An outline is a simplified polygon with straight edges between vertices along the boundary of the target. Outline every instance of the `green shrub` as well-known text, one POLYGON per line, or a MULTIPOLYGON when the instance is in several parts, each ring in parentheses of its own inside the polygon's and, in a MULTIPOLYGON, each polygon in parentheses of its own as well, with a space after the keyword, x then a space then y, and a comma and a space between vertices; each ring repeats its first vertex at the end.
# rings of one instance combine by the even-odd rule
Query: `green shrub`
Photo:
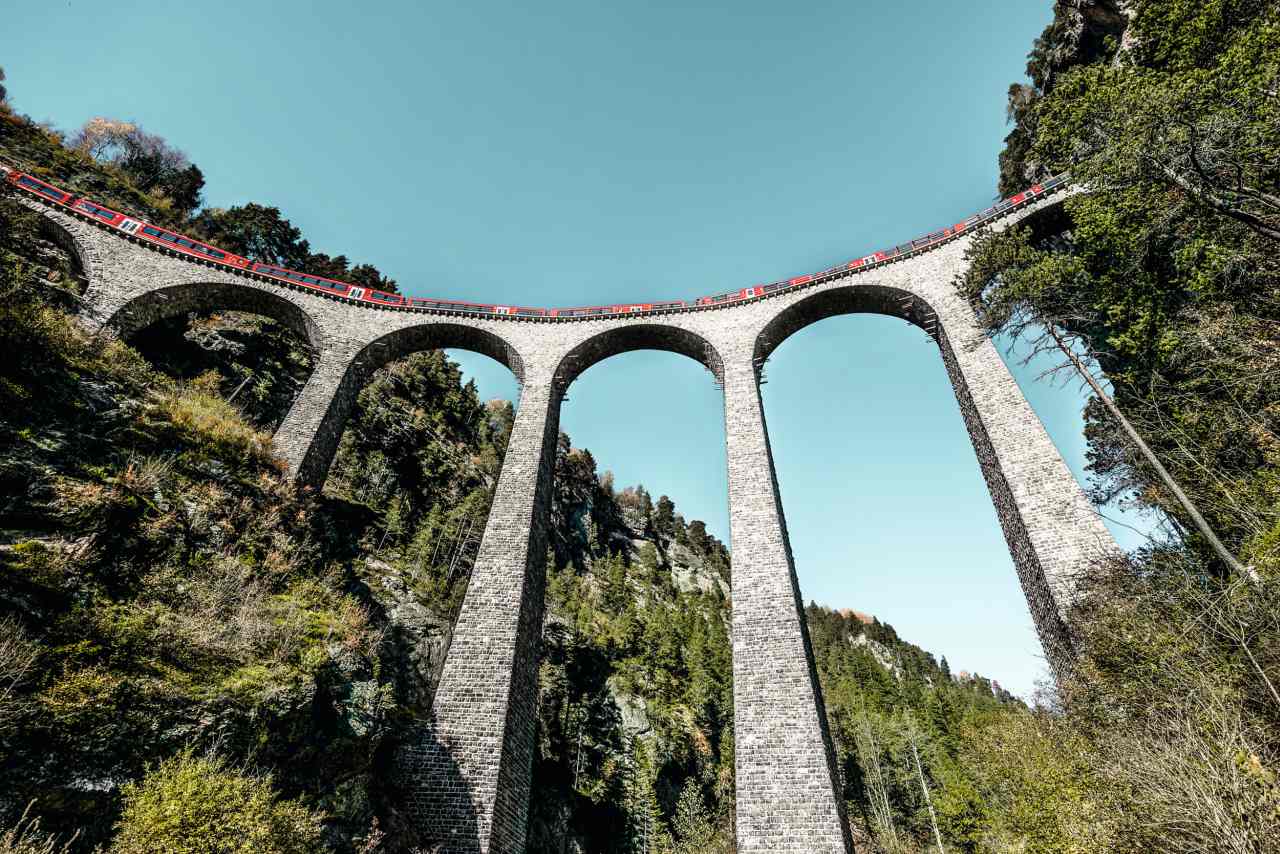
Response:
POLYGON ((307 854, 320 846, 320 817, 297 802, 278 800, 270 779, 251 777, 231 768, 218 758, 198 757, 187 750, 153 768, 141 782, 127 784, 123 789, 124 807, 112 851, 117 854, 307 854))

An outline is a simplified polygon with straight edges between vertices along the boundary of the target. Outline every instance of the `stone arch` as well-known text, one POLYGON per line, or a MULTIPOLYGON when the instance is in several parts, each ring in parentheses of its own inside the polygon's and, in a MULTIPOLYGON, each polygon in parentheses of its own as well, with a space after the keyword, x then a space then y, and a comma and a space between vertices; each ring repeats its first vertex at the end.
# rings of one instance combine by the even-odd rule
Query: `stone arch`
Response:
POLYGON ((276 434, 275 443, 288 461, 300 484, 319 490, 327 477, 356 397, 374 371, 393 361, 423 350, 457 348, 489 356, 509 368, 523 388, 524 381, 524 361, 515 346, 495 333, 479 327, 449 322, 425 322, 391 331, 365 344, 345 348, 338 346, 322 350, 319 365, 288 416, 276 434))
POLYGON ((214 281, 167 286, 148 291, 130 300, 113 312, 103 325, 126 339, 154 323, 187 313, 209 311, 241 311, 270 317, 300 335, 313 347, 322 350, 326 339, 319 325, 307 311, 292 301, 273 291, 243 283, 214 281))
POLYGON ((588 368, 615 355, 638 350, 653 350, 677 353, 693 359, 708 369, 719 383, 723 383, 724 373, 722 357, 713 345, 699 334, 674 325, 644 323, 614 327, 601 332, 580 343, 562 358, 556 368, 553 380, 554 391, 562 395, 569 385, 588 368))
POLYGON ((847 314, 870 313, 900 318, 917 326, 936 339, 940 333, 938 317, 933 307, 919 295, 901 288, 875 284, 867 284, 828 289, 820 291, 794 303, 777 314, 757 335, 753 347, 753 359, 757 365, 762 364, 787 338, 808 326, 830 317, 847 314))
POLYGON ((488 330, 463 324, 444 322, 428 322, 398 329, 381 336, 363 347, 357 355, 355 361, 367 375, 391 362, 416 352, 437 349, 462 349, 490 357, 510 369, 519 384, 524 385, 524 362, 516 348, 502 337, 488 330))
POLYGON ((818 292, 783 309, 757 335, 752 353, 756 371, 780 344, 797 331, 831 316, 855 313, 873 313, 901 318, 924 330, 935 340, 1046 656, 1058 675, 1068 672, 1074 657, 1074 640, 1064 619, 1064 606, 1071 596, 1063 579, 1069 567, 1097 551, 1093 541, 1106 542, 1110 537, 1088 508, 1088 501, 990 341, 980 333, 967 315, 961 317, 952 305, 944 318, 921 295, 897 286, 854 285, 818 292))
POLYGON ((41 207, 27 206, 39 216, 41 232, 71 256, 73 272, 86 283, 86 292, 95 280, 95 271, 93 267, 93 257, 84 239, 67 226, 60 220, 41 207))

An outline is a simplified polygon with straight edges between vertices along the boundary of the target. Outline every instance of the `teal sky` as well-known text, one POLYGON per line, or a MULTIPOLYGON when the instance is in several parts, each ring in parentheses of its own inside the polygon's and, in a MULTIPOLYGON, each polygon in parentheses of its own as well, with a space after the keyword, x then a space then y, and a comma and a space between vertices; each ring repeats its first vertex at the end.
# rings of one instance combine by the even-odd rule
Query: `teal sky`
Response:
MULTIPOLYGON (((67 130, 98 114, 134 120, 188 152, 207 177, 206 201, 223 207, 255 200, 279 206, 318 249, 373 262, 411 294, 544 306, 693 297, 812 271, 953 222, 989 204, 994 195, 1008 84, 1022 78, 1026 52, 1051 16, 1051 0, 765 3, 472 2, 467 4, 296 2, 149 3, 52 0, 11 5, 0 55, 15 108, 67 130)), ((916 329, 885 317, 855 316, 826 320, 788 339, 770 363, 764 399, 804 598, 875 613, 911 641, 1025 694, 1044 670, 1042 654, 936 348, 916 329)), ((692 361, 668 353, 620 356, 589 369, 571 389, 561 426, 623 484, 641 482, 723 537, 728 535, 722 403, 709 375, 692 361)), ((1013 370, 1077 474, 1084 468, 1078 389, 1035 383, 1038 366, 1013 370)), ((476 355, 462 357, 485 396, 512 397, 516 388, 505 368, 476 355)))

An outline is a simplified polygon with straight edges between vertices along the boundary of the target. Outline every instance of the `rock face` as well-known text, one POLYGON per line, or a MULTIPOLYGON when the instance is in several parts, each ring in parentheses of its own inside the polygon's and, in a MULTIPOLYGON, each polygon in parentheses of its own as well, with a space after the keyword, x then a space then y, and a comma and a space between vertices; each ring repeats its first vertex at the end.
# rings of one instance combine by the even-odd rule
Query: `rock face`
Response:
POLYGON ((721 596, 728 597, 730 593, 729 584, 725 578, 708 566, 707 558, 694 552, 688 547, 675 542, 667 551, 667 556, 670 563, 672 581, 676 588, 684 592, 716 593, 721 596))
POLYGON ((364 562, 362 578, 372 600, 378 604, 385 618, 385 643, 389 661, 394 668, 401 704, 421 716, 428 713, 447 653, 452 625, 447 615, 432 608, 412 588, 412 577, 383 561, 370 558, 364 562))
POLYGON ((850 636, 849 641, 852 645, 866 647, 879 665, 897 678, 901 670, 896 659, 887 646, 880 642, 871 638, 864 634, 850 636))
POLYGON ((1006 139, 1006 145, 1000 156, 1000 191, 1009 195, 1049 176, 1047 168, 1033 157, 1032 150, 1036 133, 1034 107, 1041 98, 1053 89, 1059 76, 1071 67, 1098 62, 1118 62, 1123 53, 1134 47, 1130 25, 1138 0, 1065 0, 1056 4, 1054 18, 1037 40, 1028 58, 1027 73, 1033 84, 1014 83, 1009 89, 1008 113, 1015 126, 1006 139))

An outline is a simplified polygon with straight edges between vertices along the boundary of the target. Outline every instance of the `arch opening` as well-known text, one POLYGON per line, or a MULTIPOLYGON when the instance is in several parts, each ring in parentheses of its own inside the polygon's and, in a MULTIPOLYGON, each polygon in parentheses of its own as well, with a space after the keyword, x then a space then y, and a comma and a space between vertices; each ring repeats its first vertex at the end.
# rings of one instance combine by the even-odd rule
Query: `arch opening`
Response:
POLYGON ((450 635, 479 552, 519 400, 483 400, 460 366, 445 350, 462 350, 504 365, 518 381, 523 375, 523 361, 514 347, 493 333, 460 324, 423 324, 394 331, 364 346, 348 362, 302 467, 323 465, 323 498, 330 511, 343 519, 343 535, 377 557, 357 570, 379 606, 391 612, 410 601, 422 620, 393 621, 394 642, 416 652, 403 656, 396 681, 405 707, 425 717, 441 674, 450 635))
POLYGON ((791 336, 811 325, 831 317, 854 314, 875 314, 902 319, 918 327, 936 340, 942 332, 936 311, 926 300, 911 291, 885 285, 869 284, 823 290, 793 304, 773 318, 757 336, 753 350, 753 359, 757 365, 763 364, 781 344, 791 336))
POLYGON ((91 273, 87 260, 89 255, 74 235, 59 223, 46 216, 40 216, 41 231, 46 238, 57 245, 68 257, 72 275, 76 279, 77 293, 82 294, 89 288, 91 273))
MULTIPOLYGON (((945 362, 922 332, 884 312, 828 315, 796 329, 774 352, 762 396, 798 582, 808 607, 805 615, 840 768, 853 780, 863 768, 858 740, 864 729, 882 734, 885 744, 907 733, 925 743, 942 736, 924 709, 941 701, 956 709, 981 708, 1012 691, 1028 696, 1044 665, 1029 606, 978 459, 945 362), (905 708, 918 728, 909 733, 900 726, 905 708)), ((865 832, 871 807, 864 786, 845 788, 847 816, 865 832)), ((906 772, 911 752, 894 748, 881 757, 889 767, 906 772)), ((900 815, 901 825, 914 834, 929 828, 900 815)))
POLYGON ((212 283, 173 286, 141 295, 122 306, 106 324, 139 351, 158 371, 185 382, 210 373, 217 375, 217 389, 257 428, 273 432, 283 423, 315 369, 322 340, 318 326, 303 309, 279 295, 239 284, 212 283))
MULTIPOLYGON (((0 200, 0 231, 4 232, 7 246, 35 265, 49 269, 47 282, 62 292, 78 297, 88 290, 91 273, 89 262, 91 257, 74 234, 59 221, 53 213, 17 197, 3 196, 0 200)), ((59 299, 69 310, 74 311, 75 299, 59 299)))
POLYGON ((517 349, 503 338, 487 330, 457 323, 427 323, 402 328, 386 334, 365 346, 356 357, 355 363, 367 376, 388 364, 418 352, 449 349, 463 350, 489 357, 508 368, 521 385, 524 381, 523 361, 517 349))
POLYGON ((636 324, 617 327, 598 334, 579 344, 564 357, 556 368, 553 382, 557 392, 563 394, 578 376, 592 366, 613 356, 633 351, 646 350, 666 351, 689 357, 706 367, 719 383, 723 382, 723 361, 713 345, 700 335, 678 327, 661 324, 636 324))
POLYGON ((586 850, 612 848, 623 838, 634 845, 671 829, 682 794, 696 789, 717 845, 731 842, 733 699, 729 558, 727 498, 723 395, 702 369, 721 375, 719 355, 700 337, 680 330, 622 327, 589 339, 570 351, 556 373, 557 388, 574 387, 559 408, 560 433, 553 479, 542 664, 539 671, 538 720, 544 748, 534 765, 529 827, 530 849, 557 848, 567 838, 586 850), (637 797, 613 806, 574 796, 576 791, 631 786, 637 797))
POLYGON ((324 337, 318 324, 304 309, 277 293, 245 284, 228 282, 207 282, 169 286, 149 291, 132 299, 114 312, 103 325, 127 340, 143 329, 157 322, 181 315, 230 311, 238 311, 272 318, 301 336, 311 346, 318 348, 324 346, 324 337))
POLYGON ((1015 689, 1029 694, 1042 665, 1026 597, 1002 527, 1000 508, 994 504, 966 422, 962 389, 956 389, 944 358, 915 330, 866 313, 903 317, 881 298, 871 303, 844 301, 845 311, 834 312, 830 301, 789 331, 785 343, 775 351, 763 397, 780 485, 786 494, 787 524, 806 601, 819 601, 833 611, 849 609, 898 625, 906 639, 932 654, 949 656, 952 667, 1000 671, 1015 689))

